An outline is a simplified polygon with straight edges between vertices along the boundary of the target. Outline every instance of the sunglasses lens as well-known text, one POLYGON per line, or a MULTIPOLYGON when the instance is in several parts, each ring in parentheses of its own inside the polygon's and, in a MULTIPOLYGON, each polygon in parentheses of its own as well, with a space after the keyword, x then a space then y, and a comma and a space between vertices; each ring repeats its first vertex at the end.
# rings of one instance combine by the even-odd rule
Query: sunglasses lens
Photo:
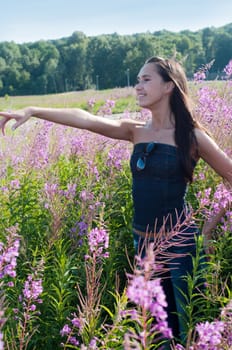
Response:
POLYGON ((137 166, 136 164, 137 168, 137 170, 143 170, 145 167, 146 161, 145 163, 145 158, 144 157, 140 157, 137 162, 137 166))
POLYGON ((146 159, 153 150, 155 147, 155 143, 153 142, 149 142, 151 143, 148 143, 143 153, 143 156, 140 157, 137 162, 136 166, 138 171, 143 170, 145 168, 146 164, 146 159))
POLYGON ((151 142, 153 143, 148 143, 146 147, 146 153, 148 153, 152 152, 153 148, 154 150, 155 144, 156 143, 151 142))

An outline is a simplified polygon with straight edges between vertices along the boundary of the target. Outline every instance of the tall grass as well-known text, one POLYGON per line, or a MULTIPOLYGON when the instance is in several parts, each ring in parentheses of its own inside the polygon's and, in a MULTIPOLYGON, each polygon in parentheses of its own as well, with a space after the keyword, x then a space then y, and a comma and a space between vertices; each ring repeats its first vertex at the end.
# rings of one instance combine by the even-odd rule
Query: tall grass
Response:
MULTIPOLYGON (((95 349, 160 349, 171 335, 166 323, 165 308, 166 304, 159 276, 154 260, 158 252, 150 245, 147 265, 137 257, 135 261, 131 229, 132 208, 131 193, 131 176, 128 162, 132 146, 125 142, 111 140, 101 136, 41 121, 32 120, 15 132, 7 131, 7 136, 1 137, 0 162, 0 197, 1 209, 0 232, 0 273, 1 283, 0 306, 0 349, 14 349, 95 349), (148 304, 144 303, 144 290, 156 290, 148 304), (155 302, 159 304, 162 315, 155 313, 155 302), (154 316, 157 322, 154 327, 154 316)), ((186 344, 172 345, 174 349, 203 349, 203 342, 206 349, 231 349, 231 253, 232 214, 229 210, 215 231, 213 239, 214 252, 210 258, 207 269, 199 276, 196 267, 194 276, 188 278, 190 297, 186 311, 186 344), (196 292, 196 282, 202 277, 206 278, 207 284, 204 295, 196 292), (206 339, 216 339, 214 346, 206 339)), ((131 89, 117 89, 111 91, 74 93, 62 95, 12 98, 7 96, 0 101, 2 109, 20 108, 29 104, 58 107, 79 106, 107 116, 113 113, 123 113, 122 117, 138 110, 131 89)), ((231 155, 232 108, 231 81, 227 80, 222 84, 213 86, 203 82, 192 83, 191 90, 195 100, 197 113, 223 149, 231 155)), ((187 196, 200 227, 204 218, 228 202, 230 194, 221 184, 221 180, 202 160, 197 166, 194 184, 189 187, 187 196)), ((136 117, 141 115, 137 112, 131 116, 136 117)), ((143 111, 142 118, 147 116, 143 111)), ((197 267, 197 257, 194 263, 197 267)))

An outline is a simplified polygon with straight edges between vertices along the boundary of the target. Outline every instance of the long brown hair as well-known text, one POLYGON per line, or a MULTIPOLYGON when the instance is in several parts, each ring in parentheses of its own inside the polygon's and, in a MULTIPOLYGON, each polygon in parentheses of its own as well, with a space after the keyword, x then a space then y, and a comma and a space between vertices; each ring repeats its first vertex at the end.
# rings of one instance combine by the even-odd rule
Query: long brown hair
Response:
POLYGON ((179 63, 173 59, 165 59, 158 57, 151 57, 144 63, 154 63, 157 69, 157 71, 164 81, 171 81, 175 84, 170 99, 170 104, 175 120, 175 141, 178 148, 186 180, 192 183, 193 175, 193 156, 197 156, 197 142, 194 130, 195 127, 201 128, 200 123, 195 119, 190 100, 186 75, 180 63, 179 63))

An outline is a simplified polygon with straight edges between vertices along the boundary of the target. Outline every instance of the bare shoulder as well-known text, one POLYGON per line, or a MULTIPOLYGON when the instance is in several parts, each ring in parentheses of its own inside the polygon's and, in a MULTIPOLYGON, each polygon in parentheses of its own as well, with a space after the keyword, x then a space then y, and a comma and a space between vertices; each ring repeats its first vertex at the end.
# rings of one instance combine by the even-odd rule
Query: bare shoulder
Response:
POLYGON ((87 125, 86 129, 115 139, 127 140, 133 143, 137 128, 141 127, 144 123, 135 119, 131 118, 118 118, 114 117, 112 118, 108 118, 97 116, 89 115, 88 122, 84 124, 87 125))
POLYGON ((204 130, 197 128, 195 128, 195 133, 198 145, 198 150, 199 156, 207 162, 217 173, 231 182, 232 182, 232 160, 218 145, 204 130))
POLYGON ((146 124, 144 121, 140 121, 135 119, 121 119, 120 122, 120 126, 122 130, 126 130, 129 132, 130 136, 130 141, 133 142, 134 142, 135 139, 137 134, 146 124))
POLYGON ((127 125, 132 127, 132 129, 135 128, 140 127, 146 125, 146 123, 145 122, 130 118, 122 118, 121 120, 120 118, 121 124, 127 124, 127 125))

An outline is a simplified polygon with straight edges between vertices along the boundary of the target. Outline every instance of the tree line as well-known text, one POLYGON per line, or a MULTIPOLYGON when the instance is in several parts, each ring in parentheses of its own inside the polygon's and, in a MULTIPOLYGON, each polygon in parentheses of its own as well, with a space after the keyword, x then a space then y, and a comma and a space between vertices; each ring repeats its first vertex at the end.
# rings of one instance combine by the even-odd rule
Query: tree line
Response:
POLYGON ((232 23, 219 28, 210 27, 194 32, 187 30, 176 33, 165 30, 128 35, 111 34, 87 37, 84 33, 76 31, 69 37, 53 40, 44 40, 28 43, 18 44, 13 41, 0 43, 0 96, 11 95, 27 95, 55 93, 94 88, 99 89, 104 89, 134 85, 136 81, 138 70, 147 58, 154 55, 165 57, 175 56, 177 60, 182 61, 190 80, 196 71, 215 60, 207 79, 221 78, 221 73, 232 57, 232 23))

